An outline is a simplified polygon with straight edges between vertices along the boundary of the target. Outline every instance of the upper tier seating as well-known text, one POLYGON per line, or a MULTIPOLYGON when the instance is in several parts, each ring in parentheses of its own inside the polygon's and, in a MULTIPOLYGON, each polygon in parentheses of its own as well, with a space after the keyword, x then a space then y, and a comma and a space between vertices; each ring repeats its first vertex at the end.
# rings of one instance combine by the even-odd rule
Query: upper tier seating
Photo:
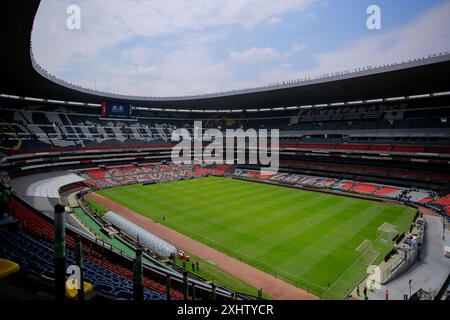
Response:
POLYGON ((410 153, 427 153, 450 154, 450 147, 417 146, 399 145, 394 144, 390 145, 378 144, 360 144, 346 143, 342 144, 318 143, 313 144, 311 143, 303 143, 299 142, 295 143, 286 143, 280 143, 280 148, 290 149, 291 150, 295 149, 302 150, 315 150, 356 151, 383 152, 410 153))
MULTIPOLYGON (((384 102, 369 104, 307 108, 293 110, 221 114, 213 114, 182 112, 156 112, 140 110, 133 110, 133 118, 128 119, 112 118, 102 119, 100 106, 91 108, 63 105, 48 105, 30 102, 28 106, 21 103, 0 98, 2 112, 0 123, 3 128, 0 139, 4 151, 40 149, 77 148, 88 147, 139 146, 165 143, 169 143, 173 130, 180 128, 192 129, 195 120, 202 119, 205 128, 264 128, 275 128, 285 131, 303 132, 307 135, 338 131, 341 136, 353 131, 365 131, 369 132, 407 129, 411 132, 421 128, 440 130, 447 128, 448 124, 442 120, 450 115, 448 108, 448 97, 436 97, 400 102, 384 102)), ((404 146, 399 143, 378 146, 360 143, 330 143, 326 142, 320 145, 305 142, 301 148, 306 148, 366 151, 377 151, 450 153, 448 146, 410 146, 406 142, 404 146)), ((350 140, 355 137, 348 136, 350 140)))

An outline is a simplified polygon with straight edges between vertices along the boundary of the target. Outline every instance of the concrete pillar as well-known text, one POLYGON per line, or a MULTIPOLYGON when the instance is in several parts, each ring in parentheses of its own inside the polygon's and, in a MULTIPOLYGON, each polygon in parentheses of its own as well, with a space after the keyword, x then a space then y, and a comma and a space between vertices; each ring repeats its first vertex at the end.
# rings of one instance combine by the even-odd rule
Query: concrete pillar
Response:
POLYGON ((196 287, 195 283, 192 283, 192 300, 196 300, 196 287))
POLYGON ((216 287, 215 283, 212 283, 211 288, 211 300, 216 300, 217 296, 216 298, 216 287))
POLYGON ((55 255, 54 259, 55 279, 55 299, 61 301, 65 299, 65 287, 66 275, 65 256, 66 252, 65 243, 65 223, 66 219, 65 214, 65 208, 61 204, 57 204, 54 208, 54 243, 55 255))
POLYGON ((188 290, 189 292, 188 279, 188 275, 187 271, 183 271, 183 294, 184 300, 188 300, 188 294, 189 296, 188 290))
POLYGON ((76 245, 75 256, 76 262, 80 270, 80 277, 79 282, 80 280, 80 286, 78 290, 78 300, 82 301, 85 298, 84 293, 84 287, 83 266, 83 257, 82 246, 81 237, 77 234, 76 241, 76 245))
POLYGON ((168 274, 167 273, 166 280, 166 290, 167 300, 171 300, 171 276, 168 274))
POLYGON ((136 252, 136 256, 133 265, 133 299, 136 301, 143 301, 144 292, 143 281, 143 269, 142 252, 142 248, 138 246, 135 251, 136 252))

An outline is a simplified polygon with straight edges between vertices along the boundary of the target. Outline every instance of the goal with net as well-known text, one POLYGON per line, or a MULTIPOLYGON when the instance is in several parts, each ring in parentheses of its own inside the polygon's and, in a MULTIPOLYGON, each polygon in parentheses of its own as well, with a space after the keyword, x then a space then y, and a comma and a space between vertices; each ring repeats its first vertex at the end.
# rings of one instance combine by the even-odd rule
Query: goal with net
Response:
POLYGON ((393 225, 388 223, 383 223, 377 230, 377 239, 382 242, 387 244, 392 242, 394 238, 398 233, 397 227, 393 225))

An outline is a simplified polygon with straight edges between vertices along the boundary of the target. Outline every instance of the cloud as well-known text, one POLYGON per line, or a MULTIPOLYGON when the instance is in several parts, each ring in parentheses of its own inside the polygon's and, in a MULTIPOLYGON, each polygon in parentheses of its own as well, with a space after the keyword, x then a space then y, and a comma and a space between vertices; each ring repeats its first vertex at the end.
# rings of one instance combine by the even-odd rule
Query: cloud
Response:
POLYGON ((275 16, 273 17, 272 17, 266 21, 271 25, 275 25, 281 22, 282 22, 283 19, 281 17, 275 16))
POLYGON ((322 74, 346 70, 353 70, 360 67, 367 66, 375 66, 398 62, 407 61, 414 58, 423 57, 433 53, 443 52, 450 49, 450 38, 449 34, 450 26, 450 0, 444 3, 436 6, 422 14, 415 20, 408 24, 388 32, 378 34, 371 36, 358 39, 346 44, 340 50, 317 54, 315 58, 317 62, 317 66, 305 72, 309 75, 316 74, 322 74))
POLYGON ((155 59, 156 54, 155 54, 151 48, 144 46, 138 46, 125 50, 123 50, 120 54, 121 59, 125 62, 127 62, 135 64, 145 64, 147 61, 155 59))
POLYGON ((423 13, 410 23, 387 32, 377 33, 372 36, 363 37, 344 44, 339 49, 323 53, 313 54, 314 65, 309 68, 299 68, 292 64, 286 65, 283 69, 279 65, 267 68, 257 76, 254 83, 264 84, 309 77, 347 70, 353 71, 358 68, 368 66, 378 66, 398 62, 407 61, 411 59, 427 56, 432 53, 450 51, 450 39, 448 30, 450 30, 450 0, 440 4, 423 13))
POLYGON ((295 43, 293 46, 292 50, 296 52, 300 51, 303 51, 306 47, 307 46, 303 43, 295 43))
MULTIPOLYGON (((306 11, 297 17, 306 19, 315 13, 306 10, 315 0, 230 0, 226 1, 204 0, 136 0, 132 1, 114 0, 77 0, 82 10, 82 30, 72 31, 66 29, 66 8, 73 0, 43 0, 36 18, 33 34, 33 51, 38 62, 50 72, 78 84, 93 88, 95 81, 98 89, 104 90, 108 89, 117 93, 156 96, 168 96, 194 94, 263 85, 269 83, 344 70, 370 65, 378 65, 422 56, 450 49, 450 19, 450 1, 434 7, 406 25, 389 31, 376 31, 371 35, 345 43, 339 48, 324 53, 308 44, 308 54, 293 54, 306 49, 305 43, 295 43, 288 50, 276 46, 276 41, 267 45, 253 42, 244 50, 229 49, 228 43, 237 41, 229 36, 239 34, 257 39, 264 28, 258 27, 276 22, 272 28, 288 14, 299 11, 306 11), (299 63, 310 66, 300 68, 299 63)), ((244 43, 239 43, 240 48, 246 48, 244 43)))
POLYGON ((281 56, 281 55, 276 49, 268 47, 264 48, 259 48, 253 47, 249 49, 241 52, 233 52, 230 54, 230 58, 232 61, 236 61, 245 63, 249 63, 253 64, 258 63, 275 60, 281 56))
POLYGON ((286 0, 282 1, 262 0, 159 0, 148 1, 144 0, 127 1, 119 0, 78 0, 77 4, 81 10, 82 17, 81 21, 82 25, 81 30, 74 31, 66 29, 67 7, 72 4, 73 0, 42 0, 34 25, 33 42, 33 51, 41 63, 51 72, 59 73, 74 60, 79 60, 99 53, 135 37, 141 37, 152 38, 161 36, 176 35, 182 33, 203 31, 213 28, 237 25, 250 30, 259 24, 288 12, 306 9, 314 0, 286 0))

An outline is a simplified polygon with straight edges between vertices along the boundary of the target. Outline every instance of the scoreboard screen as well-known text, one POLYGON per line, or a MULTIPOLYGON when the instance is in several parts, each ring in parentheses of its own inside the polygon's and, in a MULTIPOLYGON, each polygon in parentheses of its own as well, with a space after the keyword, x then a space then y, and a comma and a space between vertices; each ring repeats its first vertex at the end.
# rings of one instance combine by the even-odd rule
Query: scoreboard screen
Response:
POLYGON ((126 104, 112 103, 104 101, 103 103, 102 101, 102 116, 107 117, 131 117, 131 106, 126 104))

